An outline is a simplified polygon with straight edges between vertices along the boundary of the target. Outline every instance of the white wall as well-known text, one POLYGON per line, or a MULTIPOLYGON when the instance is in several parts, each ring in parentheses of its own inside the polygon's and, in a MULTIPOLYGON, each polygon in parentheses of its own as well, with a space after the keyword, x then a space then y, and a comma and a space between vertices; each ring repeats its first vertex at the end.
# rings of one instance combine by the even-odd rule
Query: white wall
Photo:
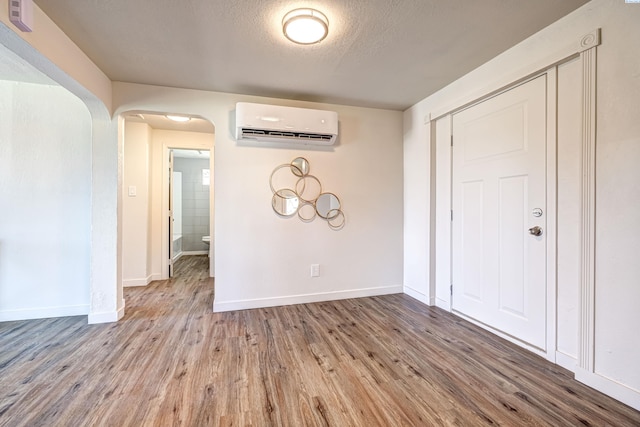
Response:
MULTIPOLYGON (((640 278, 640 264, 637 259, 640 252, 640 234, 635 232, 640 216, 640 119, 640 21, 640 5, 611 1, 598 1, 594 6, 594 12, 584 19, 602 25, 603 37, 602 49, 598 49, 597 132, 596 165, 596 244, 595 373, 630 387, 640 394, 640 335, 637 330, 640 320, 640 278)), ((640 410, 640 398, 637 398, 635 407, 640 410)))
POLYGON ((431 216, 430 205, 430 169, 431 157, 429 139, 431 130, 429 122, 410 111, 404 114, 404 141, 403 162, 404 166, 415 164, 420 166, 404 170, 404 186, 403 190, 404 200, 404 292, 427 304, 434 304, 434 295, 429 289, 429 260, 431 253, 429 249, 430 243, 430 220, 431 216))
POLYGON ((123 286, 138 286, 147 284, 153 279, 151 274, 148 249, 149 237, 150 200, 149 181, 150 170, 149 165, 151 134, 151 129, 147 124, 125 121, 123 182, 122 215, 122 264, 123 286), (131 197, 128 190, 131 186, 135 187, 136 195, 131 197))
POLYGON ((91 122, 87 108, 80 100, 61 87, 6 81, 0 81, 0 259, 0 321, 87 314, 89 308, 91 188, 91 122))
POLYGON ((251 97, 246 96, 118 83, 114 83, 114 99, 118 112, 133 110, 172 111, 199 115, 212 121, 216 127, 216 140, 214 160, 216 297, 215 309, 220 310, 275 305, 296 302, 396 292, 402 291, 402 240, 403 206, 402 181, 402 116, 399 112, 251 97), (239 101, 259 102, 338 111, 340 122, 340 144, 330 150, 323 150, 238 146, 233 138, 232 122, 235 105, 239 101), (322 221, 304 223, 296 219, 281 219, 272 211, 269 177, 275 166, 289 162, 297 156, 304 156, 310 161, 312 174, 319 178, 325 190, 333 192, 341 198, 347 219, 344 229, 334 232, 322 221), (321 265, 321 277, 309 278, 309 268, 314 262, 321 265))
POLYGON ((10 21, 8 15, 8 0, 0 0, 0 43, 83 101, 91 113, 91 212, 90 281, 87 285, 90 289, 90 304, 89 323, 116 321, 123 313, 122 287, 119 282, 121 270, 118 248, 119 238, 118 219, 118 146, 112 142, 117 139, 118 128, 111 119, 111 81, 35 4, 33 10, 35 27, 33 32, 22 33, 10 21))
MULTIPOLYGON (((640 356, 640 340, 633 328, 640 323, 640 311, 636 306, 640 298, 640 286, 637 286, 640 269, 636 254, 640 251, 640 235, 634 232, 640 204, 640 169, 636 167, 640 154, 640 103, 640 54, 637 41, 640 37, 640 5, 613 0, 593 0, 581 8, 414 106, 405 112, 405 194, 422 195, 423 202, 408 201, 415 209, 406 209, 405 252, 424 245, 411 238, 414 234, 430 237, 424 219, 430 214, 426 204, 431 195, 421 178, 431 166, 424 155, 430 142, 428 128, 423 124, 430 114, 438 115, 482 95, 482 90, 496 89, 511 76, 523 76, 548 62, 565 45, 579 42, 583 36, 597 28, 602 28, 602 43, 597 49, 596 248, 595 366, 593 374, 586 381, 640 409, 640 370, 636 369, 640 356)), ((576 319, 576 307, 575 258, 570 259, 572 230, 564 228, 566 241, 558 260, 559 266, 558 298, 558 348, 569 355, 576 352, 579 323, 576 319)), ((423 282, 424 270, 434 267, 426 261, 421 264, 405 264, 405 277, 417 279, 404 285, 431 291, 434 287, 423 282)), ((557 225, 567 227, 567 218, 575 214, 569 195, 573 184, 569 183, 558 195, 563 198, 558 204, 560 218, 557 225)), ((559 182, 576 171, 570 147, 566 151, 561 147, 558 152, 559 182)))

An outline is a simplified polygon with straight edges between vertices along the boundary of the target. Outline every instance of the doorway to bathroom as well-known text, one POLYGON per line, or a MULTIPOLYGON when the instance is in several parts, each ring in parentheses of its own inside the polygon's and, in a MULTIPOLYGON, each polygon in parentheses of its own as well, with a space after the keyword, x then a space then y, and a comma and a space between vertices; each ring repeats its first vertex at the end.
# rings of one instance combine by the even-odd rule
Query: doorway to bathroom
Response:
POLYGON ((214 186, 213 177, 215 128, 212 123, 205 119, 191 116, 188 121, 176 122, 169 119, 170 115, 140 111, 131 111, 123 115, 122 139, 123 143, 122 196, 121 200, 122 212, 122 282, 124 287, 135 286, 145 286, 153 281, 169 279, 175 256, 194 256, 206 257, 210 277, 214 276, 215 263, 213 237, 208 247, 202 237, 214 235, 214 186), (173 212, 176 208, 175 203, 170 203, 171 190, 179 189, 182 194, 174 200, 180 204, 181 212, 178 227, 174 237, 173 212), (176 161, 182 182, 178 185, 172 183, 174 177, 170 170, 176 161), (186 166, 191 159, 200 161, 197 173, 186 166), (209 178, 208 185, 203 184, 202 169, 209 178), (202 233, 196 241, 195 233, 202 233), (189 199, 184 201, 183 195, 189 199))
POLYGON ((171 239, 169 246, 169 276, 172 277, 174 273, 174 265, 182 256, 205 255, 211 255, 210 198, 211 190, 210 151, 198 149, 170 149, 169 158, 170 181, 169 186, 169 235, 171 239))

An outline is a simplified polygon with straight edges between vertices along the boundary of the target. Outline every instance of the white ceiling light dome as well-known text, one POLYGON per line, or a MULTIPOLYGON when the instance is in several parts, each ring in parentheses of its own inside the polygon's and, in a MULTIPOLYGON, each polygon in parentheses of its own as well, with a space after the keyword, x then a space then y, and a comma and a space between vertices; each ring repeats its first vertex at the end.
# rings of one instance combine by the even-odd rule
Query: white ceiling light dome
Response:
POLYGON ((191 120, 191 118, 187 116, 166 114, 166 118, 175 122, 187 122, 191 120))
POLYGON ((300 8, 288 12, 284 17, 282 22, 284 35, 290 40, 299 44, 312 44, 317 43, 326 38, 328 32, 329 22, 326 16, 321 12, 317 10, 309 8, 300 8))

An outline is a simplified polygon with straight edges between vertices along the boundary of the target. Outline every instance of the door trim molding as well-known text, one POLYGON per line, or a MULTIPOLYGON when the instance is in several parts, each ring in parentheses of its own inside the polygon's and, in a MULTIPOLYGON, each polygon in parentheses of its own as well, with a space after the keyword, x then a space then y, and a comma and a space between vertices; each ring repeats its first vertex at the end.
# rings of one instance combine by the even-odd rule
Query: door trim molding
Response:
MULTIPOLYGON (((151 232, 160 232, 161 249, 160 250, 161 258, 160 262, 161 268, 160 276, 162 281, 168 279, 169 257, 169 224, 167 212, 169 211, 169 150, 174 149, 181 149, 204 150, 210 151, 209 168, 213 171, 214 163, 214 136, 212 134, 211 143, 201 143, 194 141, 187 141, 185 142, 176 140, 168 141, 162 138, 161 148, 162 152, 158 163, 151 167, 161 167, 160 201, 161 201, 160 231, 156 229, 151 232)), ((214 217, 215 213, 213 209, 214 189, 212 180, 210 186, 210 229, 213 236, 213 233, 215 221, 214 217)), ((212 268, 214 260, 210 260, 210 275, 214 273, 212 268)))
POLYGON ((558 111, 558 77, 557 66, 547 70, 546 105, 547 109, 546 124, 546 207, 547 211, 546 218, 546 230, 547 236, 546 245, 546 283, 547 287, 546 304, 546 339, 545 346, 547 359, 556 363, 555 357, 557 344, 557 258, 558 226, 557 203, 558 175, 557 147, 558 111))
POLYGON ((574 41, 562 47, 552 54, 542 59, 531 62, 513 70, 508 70, 494 80, 479 88, 468 92, 454 101, 443 103, 435 107, 424 116, 425 123, 433 122, 456 111, 481 101, 486 98, 494 95, 518 84, 530 79, 536 75, 543 73, 547 70, 578 56, 583 52, 596 47, 601 44, 601 29, 597 28, 581 37, 578 41, 574 41))
MULTIPOLYGON (((432 255, 430 269, 434 270, 435 282, 430 283, 430 294, 436 296, 436 305, 451 312, 449 295, 442 295, 440 291, 447 289, 451 278, 451 257, 448 250, 451 246, 450 224, 447 220, 451 206, 451 171, 448 166, 451 161, 451 152, 446 140, 451 135, 444 135, 452 113, 516 85, 535 75, 544 72, 570 60, 579 58, 582 66, 582 154, 581 204, 580 283, 578 333, 578 352, 576 364, 573 368, 576 379, 636 409, 640 409, 640 395, 638 391, 616 380, 596 373, 595 358, 596 333, 595 328, 596 290, 595 274, 596 168, 596 136, 597 48, 601 43, 601 29, 596 29, 542 60, 533 61, 526 66, 511 70, 477 90, 471 91, 454 101, 438 106, 425 116, 425 120, 431 122, 431 129, 443 130, 431 136, 430 141, 435 150, 437 164, 430 177, 436 180, 435 208, 436 226, 431 231, 438 250, 432 255), (450 193, 445 195, 445 186, 450 193)), ((556 343, 547 351, 546 359, 570 369, 566 361, 556 360, 556 343)), ((558 314, 550 313, 555 325, 558 314)), ((509 340, 508 336, 499 334, 509 340)))
MULTIPOLYGON (((583 75, 582 132, 582 179, 581 186, 582 190, 581 225, 581 268, 580 333, 580 343, 578 359, 579 367, 594 373, 595 300, 595 156, 596 134, 596 50, 595 46, 581 52, 583 75)), ((583 41, 587 42, 591 40, 588 36, 584 36, 583 41)))
MULTIPOLYGON (((582 232, 582 271, 581 326, 580 339, 581 351, 578 364, 582 367, 582 357, 588 355, 589 364, 593 362, 593 348, 595 293, 594 279, 595 231, 594 223, 595 215, 595 58, 596 47, 601 44, 601 30, 597 28, 565 46, 543 59, 534 61, 517 69, 508 71, 479 89, 466 93, 458 99, 435 108, 425 116, 425 122, 430 122, 432 130, 436 130, 439 120, 449 120, 453 113, 518 85, 539 75, 551 73, 555 85, 556 67, 579 56, 583 64, 583 69, 588 66, 588 79, 585 78, 583 90, 583 117, 589 116, 583 135, 583 151, 588 154, 588 168, 583 168, 583 198, 582 215, 584 224, 582 232)), ((451 248, 451 225, 444 220, 451 209, 451 170, 436 167, 431 176, 436 181, 435 210, 436 222, 432 236, 436 241, 436 248, 451 248), (443 194, 443 186, 437 182, 447 183, 448 195, 443 194)), ((431 259, 431 269, 436 280, 430 284, 430 294, 435 296, 436 304, 451 312, 451 300, 449 295, 443 296, 436 290, 445 290, 445 282, 451 283, 451 254, 435 251, 431 259), (443 271, 445 260, 450 271, 443 271)), ((555 340, 557 319, 556 306, 555 246, 547 252, 549 288, 548 302, 553 298, 553 304, 547 304, 548 314, 548 345, 544 356, 555 364, 556 344, 555 340)), ((548 122, 549 126, 556 126, 546 134, 553 137, 547 140, 547 150, 555 152, 547 156, 547 188, 557 185, 557 172, 548 170, 556 167, 555 134, 557 123, 553 115, 553 123, 548 122)), ((437 160, 451 164, 452 156, 450 149, 445 152, 445 144, 436 144, 446 137, 437 133, 431 136, 431 144, 435 146, 437 160)), ((553 203, 554 216, 548 216, 549 222, 555 221, 555 207, 556 187, 547 196, 547 203, 553 203)), ((547 102, 557 102, 557 96, 547 102)), ((553 232, 557 232, 555 222, 553 232)))
MULTIPOLYGON (((595 236, 596 206, 595 202, 596 192, 596 122, 597 56, 596 45, 582 51, 580 55, 582 63, 582 95, 583 99, 582 122, 582 170, 581 263, 579 339, 578 359, 575 374, 576 379, 640 411, 640 393, 619 381, 596 372, 595 357, 596 332, 595 327, 596 295, 595 264, 595 236)), ((585 44, 592 43, 585 35, 585 44)))

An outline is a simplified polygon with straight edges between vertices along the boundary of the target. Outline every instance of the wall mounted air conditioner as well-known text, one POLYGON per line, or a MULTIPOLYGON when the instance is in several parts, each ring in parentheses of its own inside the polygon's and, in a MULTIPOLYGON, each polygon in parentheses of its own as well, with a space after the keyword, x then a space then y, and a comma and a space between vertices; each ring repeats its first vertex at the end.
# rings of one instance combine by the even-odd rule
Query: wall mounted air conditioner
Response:
POLYGON ((317 145, 332 145, 336 142, 338 134, 338 117, 336 112, 299 108, 240 102, 236 104, 236 140, 248 142, 272 142, 294 144, 317 145))

